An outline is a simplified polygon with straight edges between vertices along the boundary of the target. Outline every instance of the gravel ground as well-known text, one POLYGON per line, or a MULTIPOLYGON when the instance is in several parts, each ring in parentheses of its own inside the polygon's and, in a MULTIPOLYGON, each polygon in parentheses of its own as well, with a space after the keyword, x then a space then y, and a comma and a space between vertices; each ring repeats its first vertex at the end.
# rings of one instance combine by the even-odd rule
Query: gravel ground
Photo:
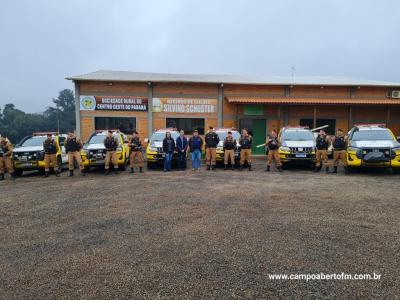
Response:
POLYGON ((35 298, 139 298, 158 299, 169 298, 206 299, 289 298, 398 298, 400 294, 400 199, 399 176, 382 171, 351 174, 316 174, 305 169, 297 168, 280 173, 265 173, 263 161, 255 162, 255 171, 192 171, 166 173, 154 171, 131 175, 127 173, 106 177, 99 171, 84 177, 67 178, 64 172, 61 178, 51 177, 47 179, 34 175, 0 183, 1 196, 0 201, 0 299, 35 298), (342 280, 270 280, 268 274, 321 273, 381 273, 381 280, 346 281, 342 280))

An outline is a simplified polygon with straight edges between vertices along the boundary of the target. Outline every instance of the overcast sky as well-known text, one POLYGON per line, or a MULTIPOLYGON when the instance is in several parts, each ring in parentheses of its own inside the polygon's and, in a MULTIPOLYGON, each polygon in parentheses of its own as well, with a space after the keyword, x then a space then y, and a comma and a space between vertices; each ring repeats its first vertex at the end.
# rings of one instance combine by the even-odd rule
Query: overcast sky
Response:
POLYGON ((5 1, 1 2, 0 19, 0 104, 13 103, 19 108, 31 112, 40 112, 50 105, 52 97, 56 97, 60 89, 73 88, 72 83, 63 78, 67 76, 84 74, 101 69, 180 73, 256 75, 291 75, 291 66, 295 66, 296 75, 337 75, 400 82, 400 0, 301 0, 262 0, 258 1, 212 0, 167 0, 151 1, 117 0, 113 1, 93 0, 25 0, 5 1))

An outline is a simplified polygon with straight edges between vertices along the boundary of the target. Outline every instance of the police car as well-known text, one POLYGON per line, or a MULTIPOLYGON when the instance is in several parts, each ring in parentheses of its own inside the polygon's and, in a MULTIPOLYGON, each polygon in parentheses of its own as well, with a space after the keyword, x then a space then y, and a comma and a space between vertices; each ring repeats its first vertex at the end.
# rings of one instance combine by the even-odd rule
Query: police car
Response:
POLYGON ((314 164, 316 160, 316 146, 314 136, 312 131, 306 127, 302 127, 283 127, 280 131, 278 137, 281 144, 279 148, 279 153, 282 164, 285 164, 293 162, 301 162, 305 163, 314 164))
POLYGON ((223 143, 228 134, 229 131, 232 132, 232 136, 235 141, 236 141, 235 156, 235 163, 238 164, 240 160, 240 147, 239 142, 241 134, 237 130, 230 128, 216 128, 215 131, 218 135, 220 140, 217 146, 216 153, 216 159, 217 163, 223 163, 224 161, 224 156, 223 143))
MULTIPOLYGON (((156 168, 156 167, 164 162, 165 153, 163 151, 163 141, 166 135, 167 131, 171 133, 171 137, 175 140, 179 137, 179 133, 176 128, 167 128, 165 129, 159 129, 154 132, 151 136, 149 140, 147 141, 148 143, 146 150, 146 155, 147 165, 148 169, 156 168)), ((177 160, 177 155, 178 154, 174 153, 172 163, 175 163, 177 160)))
POLYGON ((348 137, 348 147, 346 153, 347 166, 345 168, 346 172, 350 172, 353 168, 370 167, 391 167, 395 173, 400 173, 400 144, 395 137, 391 130, 385 127, 385 124, 360 124, 354 126, 350 131, 348 137))
MULTIPOLYGON (((24 138, 16 145, 13 151, 13 158, 15 173, 18 177, 25 171, 29 171, 33 170, 44 171, 45 164, 44 161, 44 150, 43 143, 47 138, 48 132, 36 132, 31 135, 24 138)), ((67 155, 65 151, 64 142, 67 136, 66 134, 60 134, 56 132, 50 132, 53 138, 59 146, 59 149, 56 155, 58 164, 60 169, 61 170, 68 161, 67 155)))
MULTIPOLYGON (((104 145, 104 141, 108 134, 108 130, 96 130, 89 138, 87 142, 83 145, 83 148, 81 152, 82 162, 86 171, 89 171, 91 167, 102 167, 105 165, 106 149, 104 145)), ((120 170, 125 170, 126 168, 129 157, 129 150, 127 145, 128 141, 125 135, 118 130, 113 130, 113 135, 118 141, 118 147, 116 151, 118 166, 120 170)))

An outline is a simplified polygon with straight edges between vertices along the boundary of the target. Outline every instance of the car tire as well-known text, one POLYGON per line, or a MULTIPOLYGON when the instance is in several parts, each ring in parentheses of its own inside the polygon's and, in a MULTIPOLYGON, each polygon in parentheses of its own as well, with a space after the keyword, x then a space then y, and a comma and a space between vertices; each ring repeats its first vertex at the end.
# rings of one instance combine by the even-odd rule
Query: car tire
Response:
POLYGON ((400 168, 392 168, 392 173, 395 174, 400 174, 400 168))
POLYGON ((345 174, 351 174, 353 170, 352 169, 351 167, 344 167, 344 170, 345 174))
POLYGON ((127 167, 127 163, 125 160, 124 164, 120 165, 119 166, 119 170, 124 171, 126 171, 127 167))
POLYGON ((147 162, 147 168, 148 170, 155 169, 157 165, 154 163, 147 162))

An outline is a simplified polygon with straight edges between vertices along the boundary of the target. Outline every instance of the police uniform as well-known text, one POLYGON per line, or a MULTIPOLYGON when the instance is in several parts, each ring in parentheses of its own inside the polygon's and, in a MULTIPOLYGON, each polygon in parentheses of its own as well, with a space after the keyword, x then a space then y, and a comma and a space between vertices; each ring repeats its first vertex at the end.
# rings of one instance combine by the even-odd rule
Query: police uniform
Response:
POLYGON ((236 140, 231 136, 227 136, 224 140, 223 144, 224 156, 224 165, 226 170, 227 168, 227 166, 230 159, 230 161, 232 170, 235 163, 235 156, 236 140))
POLYGON ((322 166, 326 166, 326 172, 329 172, 328 160, 328 156, 327 149, 328 151, 329 142, 328 138, 325 134, 324 136, 318 135, 317 139, 316 140, 316 167, 315 171, 317 171, 317 172, 321 170, 322 166))
POLYGON ((346 137, 342 135, 340 136, 335 136, 332 143, 333 149, 333 164, 334 168, 333 173, 337 173, 337 169, 340 161, 342 162, 343 166, 346 165, 346 150, 345 152, 346 146, 346 137))
POLYGON ((78 165, 82 175, 84 175, 83 171, 84 169, 80 152, 83 146, 83 145, 81 141, 78 137, 67 137, 65 143, 65 149, 68 156, 68 162, 69 172, 70 172, 69 176, 73 176, 74 165, 74 161, 76 161, 78 165))
POLYGON ((130 141, 129 146, 131 151, 130 156, 130 163, 131 173, 135 172, 134 171, 134 167, 137 166, 139 167, 139 171, 142 172, 143 164, 142 145, 139 137, 132 137, 130 141))
POLYGON ((279 151, 279 142, 277 137, 269 136, 266 142, 266 144, 268 148, 268 152, 267 169, 266 171, 270 171, 270 168, 272 164, 272 161, 275 160, 276 166, 279 171, 283 170, 282 169, 281 167, 282 165, 280 160, 279 151))
POLYGON ((113 167, 115 171, 117 171, 118 165, 117 157, 116 154, 116 150, 118 146, 118 142, 116 138, 113 136, 111 137, 107 136, 104 141, 104 145, 106 149, 105 166, 106 174, 110 173, 109 172, 109 169, 110 161, 113 165, 113 167))
POLYGON ((240 169, 242 170, 244 166, 244 162, 245 164, 246 160, 250 171, 251 169, 251 155, 252 141, 252 137, 249 135, 241 135, 241 137, 239 141, 240 147, 241 145, 241 150, 240 155, 241 153, 240 162, 240 169))
POLYGON ((13 179, 14 178, 14 172, 12 160, 11 158, 13 150, 11 143, 6 139, 3 138, 0 142, 0 180, 4 180, 4 174, 6 170, 9 173, 13 179))
POLYGON ((57 177, 59 176, 59 168, 57 160, 57 153, 59 149, 57 142, 52 137, 48 137, 43 143, 44 150, 45 154, 44 156, 45 168, 45 176, 47 177, 49 173, 50 169, 50 167, 53 167, 57 177))
POLYGON ((206 155, 206 160, 207 170, 214 169, 216 162, 216 148, 219 142, 219 138, 218 134, 213 131, 209 131, 206 135, 205 137, 206 155))

